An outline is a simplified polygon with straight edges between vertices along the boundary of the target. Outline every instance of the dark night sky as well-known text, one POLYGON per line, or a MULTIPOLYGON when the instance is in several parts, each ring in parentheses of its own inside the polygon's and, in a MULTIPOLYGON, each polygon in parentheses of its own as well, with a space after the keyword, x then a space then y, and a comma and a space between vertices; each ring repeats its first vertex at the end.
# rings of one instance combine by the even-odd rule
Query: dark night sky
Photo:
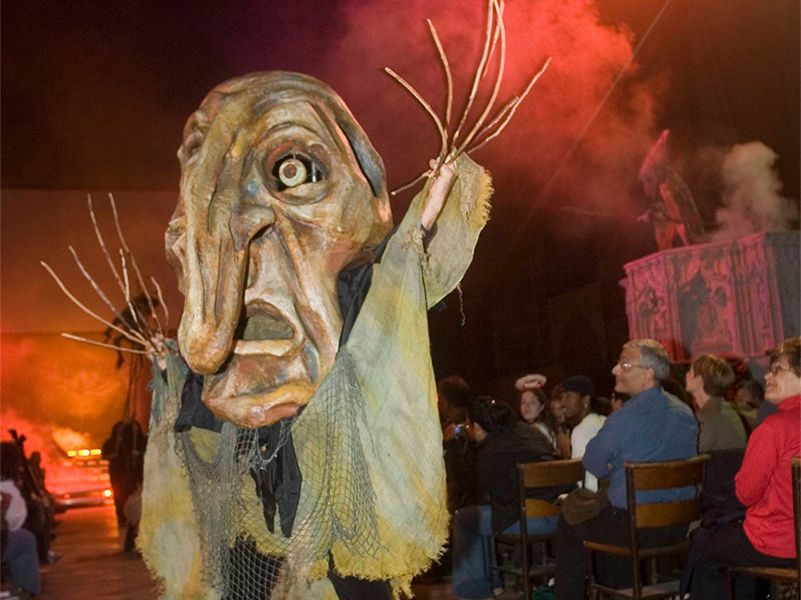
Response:
MULTIPOLYGON (((650 144, 664 127, 672 129, 671 156, 693 189, 703 217, 711 221, 720 202, 719 174, 708 167, 709 150, 757 140, 776 151, 784 197, 799 198, 799 4, 797 0, 669 1, 658 19, 665 0, 598 0, 597 9, 582 1, 508 0, 506 14, 510 51, 506 98, 551 54, 555 62, 504 135, 474 157, 495 176, 495 210, 463 289, 469 326, 459 329, 456 309, 431 320, 438 371, 468 370, 487 381, 519 367, 502 364, 509 342, 495 333, 496 323, 519 321, 532 345, 549 343, 541 316, 549 299, 568 289, 597 284, 608 303, 612 344, 625 337, 622 292, 616 285, 624 262, 654 250, 650 232, 631 217, 646 208, 637 181, 637 169, 650 144), (485 347, 496 361, 458 360, 455 349, 485 347), (619 70, 626 73, 604 101, 619 70), (633 48, 642 42, 634 61, 628 64, 633 48)), ((433 47, 426 37, 424 18, 429 16, 439 29, 459 81, 466 82, 475 63, 482 27, 482 1, 272 2, 60 2, 4 0, 2 10, 2 187, 105 192, 139 191, 166 192, 128 195, 120 210, 147 260, 161 261, 160 241, 178 184, 177 150, 184 121, 213 86, 227 78, 258 70, 298 70, 329 82, 345 99, 384 158, 392 188, 416 175, 436 150, 437 138, 422 112, 380 69, 389 65, 410 78, 438 107, 442 86, 433 47)), ((88 321, 46 292, 25 293, 26 285, 43 286, 36 263, 91 233, 76 194, 64 194, 64 206, 54 207, 4 192, 2 220, 3 331, 30 331, 39 313, 56 313, 41 329, 86 329, 88 321)), ((404 195, 392 204, 399 215, 409 200, 404 195)), ((162 263, 151 268, 168 279, 162 263)))

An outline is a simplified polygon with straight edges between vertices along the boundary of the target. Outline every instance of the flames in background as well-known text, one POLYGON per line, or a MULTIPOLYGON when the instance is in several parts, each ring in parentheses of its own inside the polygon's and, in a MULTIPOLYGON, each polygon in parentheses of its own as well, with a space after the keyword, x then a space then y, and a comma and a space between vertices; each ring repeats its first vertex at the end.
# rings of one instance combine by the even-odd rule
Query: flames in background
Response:
POLYGON ((0 414, 3 441, 10 440, 8 430, 13 428, 26 437, 25 447, 28 455, 35 451, 40 451, 51 493, 61 491, 56 483, 72 479, 64 464, 69 449, 100 448, 109 434, 114 423, 122 417, 128 388, 128 366, 116 370, 114 352, 67 340, 56 334, 16 335, 4 334, 0 340, 0 391, 2 395, 0 414))

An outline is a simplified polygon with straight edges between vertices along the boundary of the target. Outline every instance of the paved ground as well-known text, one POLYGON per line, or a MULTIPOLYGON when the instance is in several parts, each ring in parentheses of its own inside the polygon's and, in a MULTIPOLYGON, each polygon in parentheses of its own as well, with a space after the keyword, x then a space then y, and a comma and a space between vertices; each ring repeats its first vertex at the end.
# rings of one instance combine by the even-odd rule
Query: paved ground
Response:
MULTIPOLYGON (((52 548, 62 556, 58 562, 43 568, 43 591, 40 600, 148 600, 158 598, 158 590, 141 558, 135 554, 121 552, 121 546, 112 505, 103 507, 71 509, 57 517, 60 522, 56 529, 57 535, 52 548)), ((449 600, 453 598, 450 583, 414 586, 415 598, 421 600, 449 600)))
POLYGON ((156 585, 151 579, 144 563, 137 554, 122 553, 113 506, 71 509, 58 516, 57 536, 51 547, 62 556, 59 561, 42 569, 43 592, 40 598, 46 600, 144 600, 158 597, 156 585))

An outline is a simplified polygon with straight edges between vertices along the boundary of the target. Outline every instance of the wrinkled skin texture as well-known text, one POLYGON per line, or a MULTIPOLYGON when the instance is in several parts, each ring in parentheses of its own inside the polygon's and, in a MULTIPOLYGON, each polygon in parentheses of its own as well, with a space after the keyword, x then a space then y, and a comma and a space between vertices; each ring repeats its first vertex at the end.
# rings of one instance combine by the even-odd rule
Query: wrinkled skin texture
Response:
POLYGON ((260 427, 290 416, 309 400, 334 363, 342 324, 335 283, 342 268, 360 261, 390 232, 391 220, 382 162, 341 100, 324 83, 295 73, 273 72, 245 76, 216 86, 188 121, 178 155, 182 169, 180 199, 166 235, 167 257, 176 270, 186 300, 177 338, 183 355, 193 371, 206 375, 202 399, 217 417, 244 427, 260 427))

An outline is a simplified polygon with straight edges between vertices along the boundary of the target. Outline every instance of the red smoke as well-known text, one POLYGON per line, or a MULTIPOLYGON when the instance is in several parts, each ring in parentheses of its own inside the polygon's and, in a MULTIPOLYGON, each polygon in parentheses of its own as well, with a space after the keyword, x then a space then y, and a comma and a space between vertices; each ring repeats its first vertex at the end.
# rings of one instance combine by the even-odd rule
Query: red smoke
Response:
MULTIPOLYGON (((517 179, 526 179, 530 193, 518 201, 530 205, 557 199, 567 203, 619 211, 628 194, 638 167, 653 138, 664 81, 650 81, 640 77, 636 60, 632 60, 632 34, 626 27, 599 23, 599 13, 594 3, 581 0, 557 2, 508 2, 504 13, 508 45, 506 74, 498 107, 519 90, 550 55, 552 64, 503 134, 475 155, 489 170, 500 172, 511 169, 517 179), (619 74, 623 76, 605 100, 619 74)), ((387 76, 382 83, 370 69, 389 65, 417 88, 441 115, 444 111, 444 75, 422 16, 430 18, 438 30, 454 72, 456 115, 464 101, 481 48, 485 27, 486 6, 479 2, 448 4, 415 0, 404 3, 385 0, 368 4, 352 2, 342 11, 348 27, 324 60, 325 77, 349 103, 384 156, 393 188, 423 170, 429 156, 436 154, 439 139, 420 106, 387 76)))

